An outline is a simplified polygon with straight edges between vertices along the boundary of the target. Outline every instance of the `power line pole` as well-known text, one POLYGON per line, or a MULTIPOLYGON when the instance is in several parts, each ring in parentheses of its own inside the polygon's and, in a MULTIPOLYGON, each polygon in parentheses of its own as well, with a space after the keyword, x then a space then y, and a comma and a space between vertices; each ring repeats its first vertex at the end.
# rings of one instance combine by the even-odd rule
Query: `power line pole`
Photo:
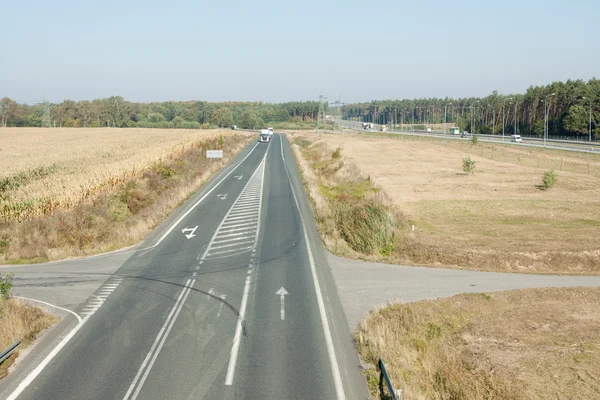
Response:
POLYGON ((325 117, 323 100, 325 99, 326 100, 328 98, 323 96, 322 91, 319 95, 319 107, 317 121, 317 135, 320 136, 320 129, 322 124, 325 124, 325 117))
POLYGON ((49 102, 45 99, 45 96, 43 96, 43 104, 44 110, 43 108, 42 122, 41 127, 51 127, 51 123, 50 108, 49 102))

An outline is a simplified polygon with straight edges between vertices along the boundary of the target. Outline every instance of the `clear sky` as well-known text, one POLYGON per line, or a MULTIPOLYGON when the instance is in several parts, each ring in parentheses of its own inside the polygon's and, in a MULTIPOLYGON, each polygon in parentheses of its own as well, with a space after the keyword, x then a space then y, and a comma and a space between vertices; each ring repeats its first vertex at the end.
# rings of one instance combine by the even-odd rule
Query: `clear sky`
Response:
POLYGON ((495 89, 502 93, 523 92, 531 85, 544 85, 556 80, 600 78, 600 0, 489 0, 419 1, 383 0, 357 1, 308 0, 297 2, 267 0, 237 1, 176 0, 164 1, 145 0, 97 1, 73 0, 39 1, 0 0, 0 97, 8 96, 19 102, 34 103, 41 101, 43 95, 51 101, 91 99, 119 95, 131 101, 203 100, 210 101, 266 101, 315 100, 320 90, 332 101, 339 92, 344 102, 404 98, 485 96, 495 89))

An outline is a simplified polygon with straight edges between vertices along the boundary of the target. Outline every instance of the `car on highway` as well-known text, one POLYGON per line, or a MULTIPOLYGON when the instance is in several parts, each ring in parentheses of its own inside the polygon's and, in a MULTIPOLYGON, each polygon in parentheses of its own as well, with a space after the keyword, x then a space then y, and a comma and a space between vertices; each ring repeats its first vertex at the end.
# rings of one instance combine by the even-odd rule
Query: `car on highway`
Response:
POLYGON ((520 135, 511 135, 511 142, 520 143, 522 142, 522 139, 520 135))
POLYGON ((461 138, 466 138, 470 136, 471 135, 470 133, 465 131, 466 132, 462 132, 460 135, 461 138))
POLYGON ((271 135, 270 135, 267 133, 261 133, 259 140, 262 143, 269 143, 271 139, 271 135))

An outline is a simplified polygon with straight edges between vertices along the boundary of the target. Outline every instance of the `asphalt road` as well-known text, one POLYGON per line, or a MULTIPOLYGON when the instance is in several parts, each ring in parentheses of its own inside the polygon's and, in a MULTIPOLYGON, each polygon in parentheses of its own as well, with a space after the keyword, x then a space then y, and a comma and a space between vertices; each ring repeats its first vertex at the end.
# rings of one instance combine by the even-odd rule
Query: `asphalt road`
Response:
POLYGON ((10 399, 276 399, 368 399, 369 395, 336 288, 289 145, 283 136, 274 135, 270 144, 253 144, 246 149, 141 244, 135 248, 115 254, 51 265, 17 269, 16 292, 76 311, 67 317, 3 383, 0 396, 10 399), (79 285, 82 289, 57 295, 53 284, 66 288, 79 285), (90 297, 84 295, 90 289, 95 290, 90 297))
POLYGON ((490 272, 395 265, 344 259, 328 253, 327 257, 337 284, 339 294, 351 329, 356 329, 357 325, 374 307, 387 304, 391 301, 404 303, 448 297, 463 293, 487 293, 497 291, 546 287, 574 287, 581 286, 600 287, 600 276, 578 276, 525 274, 490 272))

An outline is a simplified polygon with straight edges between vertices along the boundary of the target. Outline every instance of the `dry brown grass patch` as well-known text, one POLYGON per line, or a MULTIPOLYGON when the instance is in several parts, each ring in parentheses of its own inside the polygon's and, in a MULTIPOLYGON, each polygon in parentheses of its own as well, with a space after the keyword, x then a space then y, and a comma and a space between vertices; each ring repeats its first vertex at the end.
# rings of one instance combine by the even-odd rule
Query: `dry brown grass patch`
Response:
POLYGON ((357 344, 363 360, 375 364, 380 356, 385 360, 393 382, 404 391, 405 398, 414 399, 539 399, 554 398, 587 399, 598 398, 600 391, 600 288, 569 288, 565 289, 529 289, 486 294, 464 294, 447 299, 402 305, 396 304, 372 311, 361 324, 356 334, 357 344))
MULTIPOLYGON (((346 134, 322 135, 319 140, 331 149, 341 148, 342 161, 354 164, 362 175, 369 176, 375 185, 380 188, 409 221, 399 236, 397 251, 387 260, 391 262, 497 271, 573 274, 600 274, 600 157, 581 154, 484 143, 473 145, 468 141, 421 139, 408 136, 346 134), (553 167, 559 179, 551 190, 541 190, 543 173, 553 167), (466 175, 462 170, 462 158, 469 156, 478 164, 474 175, 466 175)), ((307 140, 316 140, 315 133, 305 132, 302 136, 307 140)))
MULTIPOLYGON (((19 348, 21 350, 29 345, 38 337, 40 333, 60 320, 56 317, 46 313, 39 308, 27 304, 16 299, 8 299, 0 298, 0 352, 19 339, 23 341, 19 348)), ((10 366, 18 356, 18 352, 16 352, 0 366, 0 378, 4 377, 7 373, 10 366)))

